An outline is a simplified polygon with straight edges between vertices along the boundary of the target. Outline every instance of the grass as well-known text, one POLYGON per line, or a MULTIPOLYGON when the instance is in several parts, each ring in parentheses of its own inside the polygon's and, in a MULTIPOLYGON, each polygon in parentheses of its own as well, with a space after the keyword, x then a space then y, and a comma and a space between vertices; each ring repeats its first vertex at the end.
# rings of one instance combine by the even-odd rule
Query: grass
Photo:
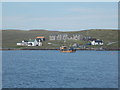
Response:
MULTIPOLYGON (((86 41, 82 41, 74 40, 67 40, 65 44, 63 40, 59 41, 59 40, 54 41, 50 41, 49 39, 49 35, 67 34, 71 36, 74 34, 82 34, 84 36, 90 36, 95 38, 100 39, 104 41, 104 45, 101 47, 105 48, 118 48, 118 37, 119 30, 113 30, 97 29, 93 29, 89 30, 80 31, 70 32, 63 32, 55 31, 39 30, 32 30, 28 31, 20 30, 2 30, 2 47, 5 48, 58 48, 63 45, 70 46, 74 43, 82 44, 84 45, 90 42, 86 41), (36 39, 34 38, 38 36, 45 36, 46 40, 47 41, 43 42, 43 46, 41 47, 33 47, 17 46, 16 43, 21 42, 23 40, 36 39), (117 42, 117 43, 112 44, 110 45, 106 45, 110 42, 117 42), (48 42, 52 43, 52 45, 48 45, 48 42)), ((92 46, 88 45, 87 47, 99 47, 101 46, 92 46)))

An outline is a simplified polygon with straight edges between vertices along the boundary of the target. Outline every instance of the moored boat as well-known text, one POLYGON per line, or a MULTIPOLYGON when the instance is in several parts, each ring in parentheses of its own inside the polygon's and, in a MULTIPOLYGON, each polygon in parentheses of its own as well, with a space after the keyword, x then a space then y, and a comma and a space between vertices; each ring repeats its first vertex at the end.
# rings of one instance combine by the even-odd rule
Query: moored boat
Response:
POLYGON ((69 53, 77 51, 72 47, 68 48, 66 46, 62 46, 61 48, 60 46, 60 51, 63 52, 69 52, 69 53))

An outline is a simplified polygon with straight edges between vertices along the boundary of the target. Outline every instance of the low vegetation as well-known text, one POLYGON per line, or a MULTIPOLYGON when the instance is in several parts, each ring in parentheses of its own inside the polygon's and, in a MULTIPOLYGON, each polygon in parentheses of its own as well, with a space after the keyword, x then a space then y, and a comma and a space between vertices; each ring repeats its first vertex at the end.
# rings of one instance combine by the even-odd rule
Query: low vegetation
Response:
POLYGON ((97 29, 92 29, 90 30, 79 31, 69 32, 63 32, 55 31, 39 30, 31 30, 27 31, 23 30, 2 30, 2 48, 30 48, 41 49, 39 48, 53 49, 58 48, 63 45, 70 46, 71 46, 75 43, 82 44, 80 45, 85 45, 90 42, 88 41, 72 40, 67 40, 65 43, 63 40, 59 41, 61 40, 50 41, 49 38, 50 35, 59 34, 63 34, 63 33, 71 35, 76 34, 81 34, 85 36, 88 36, 102 40, 103 40, 104 44, 103 46, 94 46, 88 45, 85 47, 90 48, 99 48, 103 47, 102 48, 112 49, 116 49, 120 48, 118 46, 118 36, 119 30, 113 30, 97 29), (46 39, 47 40, 43 42, 43 46, 39 47, 33 47, 21 46, 17 46, 16 43, 21 42, 23 40, 36 39, 34 38, 38 36, 44 36, 46 39), (48 44, 48 43, 52 43, 53 44, 48 44))

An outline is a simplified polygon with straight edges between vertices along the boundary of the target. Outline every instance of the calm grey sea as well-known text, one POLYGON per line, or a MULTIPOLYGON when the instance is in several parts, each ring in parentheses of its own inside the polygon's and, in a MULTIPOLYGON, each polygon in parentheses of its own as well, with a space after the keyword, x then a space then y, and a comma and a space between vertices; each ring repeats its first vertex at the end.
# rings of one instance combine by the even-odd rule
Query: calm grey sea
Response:
POLYGON ((59 51, 55 51, 34 50, 19 50, 17 51, 3 51, 3 60, 2 58, 3 75, 2 79, 3 88, 117 88, 118 86, 118 52, 116 51, 78 51, 75 53, 63 53, 59 51))

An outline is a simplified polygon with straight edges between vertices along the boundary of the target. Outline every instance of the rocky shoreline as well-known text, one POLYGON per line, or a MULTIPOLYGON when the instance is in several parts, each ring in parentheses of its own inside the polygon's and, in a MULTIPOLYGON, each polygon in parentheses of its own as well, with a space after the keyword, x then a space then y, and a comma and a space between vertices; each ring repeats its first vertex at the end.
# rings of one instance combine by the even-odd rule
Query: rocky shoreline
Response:
MULTIPOLYGON (((59 49, 31 49, 33 48, 29 49, 24 48, 26 49, 16 48, 2 48, 1 50, 0 48, 1 51, 8 50, 61 50, 59 49)), ((92 50, 97 51, 120 51, 120 49, 104 49, 94 48, 90 49, 92 48, 87 48, 85 49, 75 49, 78 50, 90 50, 94 51, 92 50)))

